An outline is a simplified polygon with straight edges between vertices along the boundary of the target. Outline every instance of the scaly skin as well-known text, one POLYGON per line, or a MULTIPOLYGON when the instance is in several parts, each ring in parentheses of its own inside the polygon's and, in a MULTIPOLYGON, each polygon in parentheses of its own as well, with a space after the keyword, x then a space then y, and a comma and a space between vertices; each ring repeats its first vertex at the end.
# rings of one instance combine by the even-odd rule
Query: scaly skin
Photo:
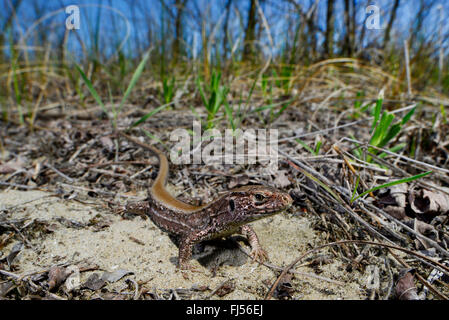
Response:
POLYGON ((126 204, 125 211, 148 215, 157 226, 163 230, 180 237, 179 254, 179 268, 184 269, 191 269, 188 262, 192 254, 192 249, 195 244, 204 240, 224 237, 237 233, 246 236, 251 247, 251 255, 253 259, 262 262, 268 258, 267 253, 261 247, 257 236, 253 229, 247 224, 253 221, 277 214, 291 206, 293 201, 289 194, 271 187, 259 185, 246 186, 231 190, 218 198, 202 206, 193 206, 176 199, 164 188, 168 174, 168 161, 164 154, 153 146, 147 145, 121 132, 119 133, 132 142, 155 153, 159 159, 160 166, 158 175, 149 193, 149 198, 145 201, 126 204))

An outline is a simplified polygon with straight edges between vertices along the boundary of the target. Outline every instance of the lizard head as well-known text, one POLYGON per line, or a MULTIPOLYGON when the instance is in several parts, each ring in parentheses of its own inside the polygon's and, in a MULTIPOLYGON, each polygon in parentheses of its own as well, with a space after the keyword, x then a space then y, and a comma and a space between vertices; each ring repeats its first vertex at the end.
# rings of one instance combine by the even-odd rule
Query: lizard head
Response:
POLYGON ((231 190, 227 197, 225 197, 228 207, 228 211, 234 218, 236 222, 248 222, 260 219, 280 212, 290 207, 293 201, 291 197, 288 193, 278 190, 274 188, 260 185, 250 185, 231 190))

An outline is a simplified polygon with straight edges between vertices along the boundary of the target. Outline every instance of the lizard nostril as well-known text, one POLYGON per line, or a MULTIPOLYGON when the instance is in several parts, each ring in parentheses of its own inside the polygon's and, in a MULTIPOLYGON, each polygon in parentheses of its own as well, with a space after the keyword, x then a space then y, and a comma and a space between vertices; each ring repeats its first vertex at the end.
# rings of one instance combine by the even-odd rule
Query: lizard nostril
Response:
POLYGON ((283 196, 284 201, 289 204, 290 204, 294 201, 293 200, 289 194, 287 194, 283 196))

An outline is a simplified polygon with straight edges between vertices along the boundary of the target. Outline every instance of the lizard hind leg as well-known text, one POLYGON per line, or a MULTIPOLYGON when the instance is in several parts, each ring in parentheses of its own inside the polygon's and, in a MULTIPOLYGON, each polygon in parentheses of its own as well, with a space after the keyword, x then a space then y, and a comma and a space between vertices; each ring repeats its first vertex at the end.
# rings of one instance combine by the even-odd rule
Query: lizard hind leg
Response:
POLYGON ((268 260, 268 256, 267 252, 263 249, 255 232, 249 225, 245 225, 240 228, 240 233, 247 238, 251 248, 250 256, 251 256, 253 260, 262 263, 268 260))

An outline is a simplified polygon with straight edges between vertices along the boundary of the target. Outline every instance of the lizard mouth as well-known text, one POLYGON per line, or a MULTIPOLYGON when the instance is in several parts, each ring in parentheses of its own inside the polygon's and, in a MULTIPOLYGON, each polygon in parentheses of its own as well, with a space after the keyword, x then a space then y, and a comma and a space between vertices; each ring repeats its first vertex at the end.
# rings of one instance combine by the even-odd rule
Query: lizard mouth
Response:
POLYGON ((291 203, 281 207, 266 209, 262 209, 253 214, 254 217, 263 217, 276 214, 281 212, 291 207, 291 203))

